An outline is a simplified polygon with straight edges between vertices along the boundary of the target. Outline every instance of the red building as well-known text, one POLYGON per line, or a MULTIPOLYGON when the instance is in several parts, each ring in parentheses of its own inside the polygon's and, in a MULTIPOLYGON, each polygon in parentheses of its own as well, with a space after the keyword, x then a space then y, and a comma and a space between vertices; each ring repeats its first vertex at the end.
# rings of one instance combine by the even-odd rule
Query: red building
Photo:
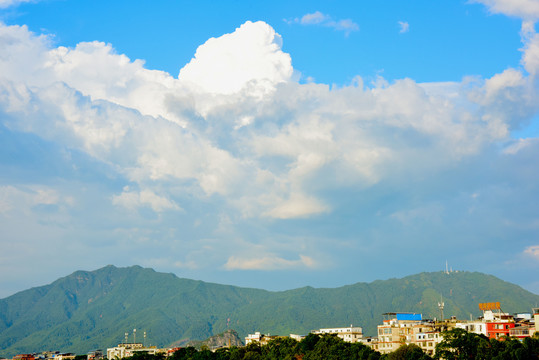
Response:
POLYGON ((516 323, 512 322, 503 322, 499 321, 501 322, 488 322, 486 323, 487 329, 487 336, 492 339, 499 339, 504 336, 510 336, 510 329, 514 328, 516 323))
POLYGON ((12 359, 15 360, 35 360, 35 358, 33 354, 18 354, 12 359))

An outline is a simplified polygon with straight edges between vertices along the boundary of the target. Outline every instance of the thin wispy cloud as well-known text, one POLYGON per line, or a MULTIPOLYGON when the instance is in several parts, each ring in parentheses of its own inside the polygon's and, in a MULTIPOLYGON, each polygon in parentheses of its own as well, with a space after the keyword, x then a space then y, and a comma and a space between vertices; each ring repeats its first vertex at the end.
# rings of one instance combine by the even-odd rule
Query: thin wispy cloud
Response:
POLYGON ((288 24, 298 24, 306 26, 321 26, 331 28, 338 31, 343 31, 347 37, 351 32, 359 31, 359 25, 350 19, 334 19, 331 15, 316 11, 316 12, 303 15, 301 18, 285 19, 288 24))
POLYGON ((399 32, 402 33, 407 33, 409 30, 409 23, 407 22, 402 21, 398 21, 398 24, 400 28, 399 32))
POLYGON ((290 260, 274 256, 257 257, 250 256, 246 258, 240 258, 236 256, 231 256, 223 267, 227 270, 279 270, 303 268, 311 268, 317 265, 313 259, 307 256, 299 255, 299 259, 295 260, 290 260))
POLYGON ((0 9, 4 9, 10 7, 16 6, 22 3, 35 2, 39 1, 37 0, 0 0, 0 9))

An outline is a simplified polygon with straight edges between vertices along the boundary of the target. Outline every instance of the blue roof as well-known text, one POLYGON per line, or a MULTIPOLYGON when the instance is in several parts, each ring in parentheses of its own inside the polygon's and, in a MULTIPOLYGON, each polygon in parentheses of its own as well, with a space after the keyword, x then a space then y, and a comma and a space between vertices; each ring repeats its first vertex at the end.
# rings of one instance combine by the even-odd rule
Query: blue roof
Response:
POLYGON ((398 320, 404 320, 421 321, 422 319, 422 314, 410 313, 396 313, 397 319, 398 320))

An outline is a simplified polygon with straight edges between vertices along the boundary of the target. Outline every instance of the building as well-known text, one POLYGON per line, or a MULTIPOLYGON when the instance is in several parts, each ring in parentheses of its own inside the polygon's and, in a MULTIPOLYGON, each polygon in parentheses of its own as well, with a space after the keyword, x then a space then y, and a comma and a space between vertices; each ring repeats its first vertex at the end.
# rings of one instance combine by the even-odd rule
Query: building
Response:
POLYGON ((248 335, 245 339, 245 345, 249 345, 251 343, 258 343, 261 345, 266 345, 272 340, 283 337, 283 336, 264 334, 259 333, 261 332, 255 332, 255 334, 248 334, 248 335))
POLYGON ((19 354, 14 357, 13 356, 13 360, 35 360, 35 356, 32 354, 19 354))
POLYGON ((96 349, 98 350, 95 350, 88 352, 87 356, 87 360, 101 360, 104 358, 103 353, 104 352, 100 349, 96 349))
POLYGON ((327 328, 316 330, 311 331, 311 333, 316 334, 336 334, 340 338, 347 342, 354 343, 362 341, 363 335, 361 327, 355 327, 351 325, 350 327, 336 328, 327 328))
POLYGON ((55 360, 74 360, 76 356, 76 354, 70 353, 59 353, 61 354, 56 354, 54 357, 55 360))
POLYGON ((306 336, 304 335, 290 334, 289 337, 299 342, 303 340, 306 336))
POLYGON ((387 354, 397 350, 402 344, 415 344, 422 348, 424 352, 430 355, 434 355, 436 345, 442 340, 441 334, 441 329, 449 327, 447 322, 436 322, 422 319, 422 314, 401 312, 399 313, 384 313, 385 318, 382 325, 377 326, 378 338, 366 344, 383 354, 387 354))
POLYGON ((142 352, 154 355, 161 351, 154 346, 150 347, 145 347, 140 343, 121 343, 116 347, 107 349, 107 360, 113 360, 117 358, 131 357, 138 352, 142 352))

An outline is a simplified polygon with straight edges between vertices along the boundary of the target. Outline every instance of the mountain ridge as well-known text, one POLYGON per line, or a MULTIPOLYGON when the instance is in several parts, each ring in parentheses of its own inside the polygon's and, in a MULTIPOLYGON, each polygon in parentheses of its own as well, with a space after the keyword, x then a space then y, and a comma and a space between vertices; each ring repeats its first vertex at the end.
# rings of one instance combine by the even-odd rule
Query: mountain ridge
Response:
POLYGON ((385 312, 398 311, 420 312, 430 319, 439 315, 437 304, 442 295, 446 306, 445 314, 467 319, 469 315, 479 316, 478 302, 500 301, 505 312, 528 312, 539 300, 539 296, 491 275, 474 272, 439 272, 423 273, 367 283, 361 282, 334 288, 314 288, 309 286, 281 291, 272 291, 212 283, 182 278, 170 273, 160 273, 152 269, 135 266, 120 268, 110 265, 93 271, 76 271, 49 284, 25 290, 0 300, 0 356, 50 349, 83 353, 93 349, 110 347, 124 341, 124 333, 135 328, 148 333, 148 340, 152 345, 165 346, 181 340, 201 340, 233 328, 242 336, 257 331, 275 334, 304 333, 316 328, 346 326, 352 323, 362 327, 367 335, 373 335, 385 312))

